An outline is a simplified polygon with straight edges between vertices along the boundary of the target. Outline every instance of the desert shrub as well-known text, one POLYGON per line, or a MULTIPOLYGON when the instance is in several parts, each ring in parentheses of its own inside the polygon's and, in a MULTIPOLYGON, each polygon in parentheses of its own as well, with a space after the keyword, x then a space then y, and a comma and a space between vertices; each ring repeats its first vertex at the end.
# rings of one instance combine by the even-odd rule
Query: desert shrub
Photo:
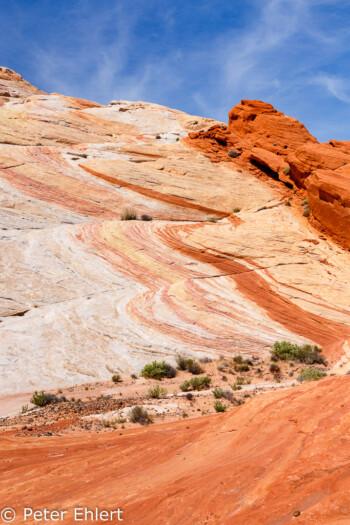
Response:
POLYGON ((212 359, 208 357, 204 356, 206 357, 201 357, 199 360, 200 362, 204 364, 212 362, 212 359))
POLYGON ((131 422, 135 423, 137 422, 141 424, 142 425, 147 425, 151 423, 153 423, 153 417, 152 415, 148 413, 148 411, 141 406, 136 405, 130 410, 130 414, 129 418, 131 422))
POLYGON ((237 207, 236 208, 235 207, 233 211, 235 212, 233 213, 239 213, 241 210, 241 208, 237 207))
POLYGON ((109 427, 116 428, 117 424, 122 424, 126 422, 126 419, 120 416, 116 416, 118 417, 113 417, 107 418, 102 420, 102 423, 105 428, 111 428, 109 427))
POLYGON ((201 377, 195 377, 188 381, 185 381, 180 387, 181 390, 186 392, 191 389, 196 391, 208 389, 211 381, 211 378, 207 377, 208 376, 205 376, 201 377))
POLYGON ((132 373, 130 377, 133 379, 137 379, 138 376, 136 375, 138 374, 132 373))
POLYGON ((234 396, 232 392, 228 390, 226 390, 224 391, 224 395, 223 397, 229 401, 232 402, 236 401, 235 400, 234 396))
POLYGON ((57 403, 62 401, 66 401, 66 398, 63 396, 60 397, 56 395, 52 394, 46 393, 42 390, 39 394, 36 390, 30 400, 31 403, 37 406, 42 407, 51 404, 57 403))
POLYGON ((301 214, 305 217, 309 217, 311 213, 311 210, 309 206, 306 206, 303 211, 303 214, 301 214))
POLYGON ((225 412, 227 408, 228 407, 221 402, 222 401, 218 401, 214 403, 214 408, 216 412, 225 412))
POLYGON ((297 378, 299 382, 308 381, 316 381, 326 376, 327 375, 323 372, 322 372, 316 368, 311 366, 308 367, 303 369, 297 378))
POLYGON ((187 369, 190 373, 194 375, 198 375, 203 372, 203 370, 198 362, 194 361, 196 360, 189 359, 187 363, 187 369))
POLYGON ((244 364, 238 365, 236 366, 236 370, 239 372, 248 372, 250 369, 249 365, 245 363, 244 364))
POLYGON ((119 373, 117 373, 112 376, 112 381, 115 383, 121 382, 122 381, 121 377, 119 373))
POLYGON ((191 388, 191 384, 189 380, 184 381, 182 384, 181 384, 179 388, 184 392, 188 392, 191 388))
POLYGON ((213 390, 213 394, 216 399, 219 399, 224 397, 224 391, 220 388, 216 388, 213 390))
POLYGON ((156 139, 161 139, 161 135, 157 134, 159 135, 156 135, 156 139))
POLYGON ((148 396, 152 398, 157 399, 166 395, 167 394, 167 390, 164 388, 163 388, 158 384, 157 384, 152 387, 149 388, 148 392, 148 396))
POLYGON ((125 221, 130 220, 136 220, 138 219, 137 214, 134 210, 129 209, 125 209, 122 213, 121 218, 121 220, 125 221))
POLYGON ((289 207, 291 206, 291 202, 288 200, 284 202, 284 205, 288 207, 289 207))
POLYGON ((242 388, 242 386, 237 384, 238 383, 233 383, 231 386, 232 390, 237 391, 237 390, 241 390, 242 388))
POLYGON ((144 215, 141 215, 141 220, 144 221, 152 221, 152 217, 146 214, 142 214, 144 215))
POLYGON ((301 206, 307 206, 309 203, 308 199, 304 199, 301 203, 301 206))
POLYGON ((280 367, 276 364, 274 363, 270 365, 270 372, 274 374, 276 374, 280 373, 280 367))
POLYGON ((220 360, 217 366, 217 370, 219 371, 223 371, 230 367, 230 365, 228 361, 224 360, 220 360))
POLYGON ((233 361, 237 364, 242 364, 243 362, 243 357, 240 355, 235 356, 233 357, 233 361))
POLYGON ((192 393, 190 392, 188 392, 185 397, 186 397, 186 399, 190 401, 194 399, 194 397, 192 393))
POLYGON ((24 413, 28 412, 28 405, 23 405, 21 410, 23 414, 24 413))
POLYGON ((307 364, 325 364, 325 358, 321 354, 321 349, 315 345, 306 344, 302 345, 297 345, 297 344, 285 341, 275 342, 272 350, 271 351, 272 355, 281 360, 298 361, 307 364))
POLYGON ((193 374, 193 375, 197 375, 203 372, 203 371, 199 363, 193 359, 187 358, 185 356, 181 355, 177 355, 176 359, 177 365, 180 370, 186 370, 193 374))
POLYGON ((283 169, 283 174, 287 175, 290 174, 291 170, 289 166, 283 169))
POLYGON ((182 354, 178 354, 176 357, 177 368, 180 370, 186 370, 187 368, 187 357, 183 356, 182 354))
POLYGON ((176 370, 169 364, 164 361, 158 362, 154 361, 150 364, 145 365, 143 369, 141 370, 140 375, 148 379, 153 379, 160 380, 164 378, 173 378, 176 374, 176 370))
POLYGON ((238 376, 236 379, 237 386, 238 385, 244 385, 245 381, 244 377, 238 376))

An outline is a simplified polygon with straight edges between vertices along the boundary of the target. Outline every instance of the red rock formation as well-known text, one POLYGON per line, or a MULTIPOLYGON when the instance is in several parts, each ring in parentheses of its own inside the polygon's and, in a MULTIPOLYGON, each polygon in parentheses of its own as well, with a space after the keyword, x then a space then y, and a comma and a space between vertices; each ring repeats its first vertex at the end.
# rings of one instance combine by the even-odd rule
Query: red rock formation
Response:
POLYGON ((349 431, 349 396, 350 376, 330 378, 292 389, 261 396, 225 414, 106 434, 90 435, 83 434, 35 439, 5 436, 0 451, 0 498, 4 505, 12 503, 22 524, 21 509, 25 505, 37 509, 58 508, 67 510, 65 524, 74 523, 74 506, 105 509, 122 508, 124 522, 130 524, 159 524, 258 525, 294 523, 320 525, 349 523, 350 508, 349 431))
POLYGON ((275 110, 272 105, 258 101, 242 100, 240 104, 230 110, 228 127, 215 126, 206 131, 189 134, 188 144, 203 150, 215 161, 229 161, 247 168, 257 168, 268 175, 285 183, 306 191, 313 216, 339 241, 350 249, 350 207, 349 202, 350 182, 348 165, 350 165, 350 143, 338 141, 320 144, 299 121, 275 110), (231 148, 235 151, 232 160, 227 153, 231 148))

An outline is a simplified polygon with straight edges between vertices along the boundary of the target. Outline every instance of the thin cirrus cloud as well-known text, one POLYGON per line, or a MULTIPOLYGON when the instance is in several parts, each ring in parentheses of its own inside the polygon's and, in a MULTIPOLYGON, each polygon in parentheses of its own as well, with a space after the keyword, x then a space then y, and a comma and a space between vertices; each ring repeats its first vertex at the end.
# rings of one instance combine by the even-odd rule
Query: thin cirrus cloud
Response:
POLYGON ((256 98, 271 102, 279 109, 301 120, 320 141, 332 138, 347 139, 350 135, 350 93, 347 75, 350 53, 348 49, 350 8, 338 0, 238 0, 224 4, 218 0, 179 0, 175 3, 169 0, 135 0, 131 3, 126 0, 111 0, 106 4, 93 0, 64 0, 52 3, 41 0, 8 0, 5 7, 0 5, 0 44, 3 56, 3 63, 46 91, 54 91, 107 103, 113 99, 146 100, 225 121, 230 108, 242 98, 256 98))

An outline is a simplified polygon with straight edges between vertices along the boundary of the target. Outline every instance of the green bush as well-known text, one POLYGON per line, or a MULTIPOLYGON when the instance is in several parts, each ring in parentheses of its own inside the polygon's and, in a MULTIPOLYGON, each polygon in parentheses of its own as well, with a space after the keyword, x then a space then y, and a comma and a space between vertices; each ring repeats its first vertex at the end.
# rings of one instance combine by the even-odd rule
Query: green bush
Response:
POLYGON ((238 383, 233 383, 231 386, 232 390, 237 391, 237 390, 241 390, 242 388, 242 386, 237 384, 238 383))
POLYGON ((190 373, 194 375, 198 375, 203 372, 203 370, 198 362, 192 359, 188 359, 190 360, 187 360, 187 369, 190 373))
POLYGON ((147 410, 142 407, 137 405, 133 407, 130 411, 130 421, 134 423, 139 423, 142 425, 147 425, 151 423, 153 423, 153 416, 147 412, 147 410))
POLYGON ((122 381, 121 377, 119 373, 115 374, 112 377, 112 381, 115 383, 121 382, 122 381))
POLYGON ((211 381, 211 378, 207 377, 208 376, 205 376, 201 377, 195 377, 188 381, 185 381, 181 386, 180 384, 180 389, 185 392, 186 392, 191 389, 196 391, 208 389, 211 381))
POLYGON ((60 397, 53 394, 49 394, 42 391, 39 393, 35 391, 30 400, 31 403, 37 406, 41 407, 45 406, 49 404, 57 403, 61 401, 66 401, 66 398, 63 396, 60 397))
POLYGON ((149 388, 148 392, 148 396, 152 398, 157 399, 161 397, 163 397, 167 394, 167 390, 164 388, 163 388, 158 384, 157 384, 154 386, 149 388))
POLYGON ((203 371, 199 363, 193 359, 184 356, 180 354, 176 356, 176 360, 178 369, 182 370, 186 370, 193 374, 193 375, 197 375, 203 372, 203 371))
POLYGON ((310 367, 304 368, 301 372, 297 378, 299 382, 308 381, 316 381, 326 376, 326 373, 322 372, 316 368, 315 368, 311 366, 310 367))
POLYGON ((287 175, 290 174, 291 170, 289 166, 283 169, 283 174, 287 175))
POLYGON ((308 199, 304 199, 301 203, 301 206, 307 206, 309 203, 308 199))
POLYGON ((239 213, 241 210, 241 208, 237 207, 236 208, 235 207, 233 211, 235 212, 233 213, 239 213))
POLYGON ((164 361, 160 362, 154 361, 152 363, 144 366, 140 373, 141 376, 148 379, 153 379, 160 380, 164 378, 173 378, 176 374, 176 370, 169 364, 164 361))
POLYGON ((189 380, 184 381, 182 384, 181 384, 179 388, 184 392, 188 392, 191 388, 191 384, 189 380))
POLYGON ((238 355, 234 357, 233 360, 236 364, 242 364, 243 362, 243 357, 240 355, 238 355))
POLYGON ((248 372, 250 369, 249 365, 245 363, 244 364, 238 365, 236 368, 237 371, 240 372, 248 372))
POLYGON ((272 356, 280 360, 297 361, 307 364, 325 364, 325 358, 321 354, 321 349, 315 345, 306 344, 302 345, 297 345, 297 344, 285 341, 275 342, 272 351, 271 349, 272 356))
POLYGON ((228 407, 221 402, 222 401, 218 401, 214 403, 214 407, 217 413, 218 412, 225 412, 227 408, 228 407))
POLYGON ((213 394, 216 399, 218 399, 223 398, 225 394, 223 390, 220 388, 216 388, 213 390, 213 394))
POLYGON ((306 206, 303 211, 303 214, 301 214, 305 217, 309 217, 311 213, 311 210, 309 206, 306 206))

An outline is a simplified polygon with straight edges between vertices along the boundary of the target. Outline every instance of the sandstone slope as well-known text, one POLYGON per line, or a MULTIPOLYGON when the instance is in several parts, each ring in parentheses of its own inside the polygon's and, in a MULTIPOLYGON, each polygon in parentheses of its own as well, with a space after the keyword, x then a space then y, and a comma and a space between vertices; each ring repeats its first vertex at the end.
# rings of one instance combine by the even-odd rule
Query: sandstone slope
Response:
POLYGON ((169 525, 181 523, 191 525, 213 524, 270 525, 296 523, 306 525, 344 525, 349 523, 350 508, 349 431, 349 376, 329 378, 297 388, 260 396, 226 414, 206 417, 149 428, 131 430, 105 435, 81 435, 68 437, 35 439, 2 437, 0 496, 4 504, 13 501, 21 523, 21 507, 29 504, 34 508, 55 508, 69 510, 64 523, 73 523, 73 506, 110 509, 121 507, 125 523, 138 525, 151 523, 169 525))
MULTIPOLYGON (((268 355, 274 340, 318 343, 333 365, 345 363, 341 370, 347 370, 350 331, 349 254, 317 231, 302 214, 297 196, 277 181, 255 177, 244 160, 227 163, 227 151, 222 152, 225 162, 214 163, 207 158, 210 148, 203 153, 189 146, 208 143, 204 137, 214 129, 223 130, 223 124, 144 102, 113 101, 108 107, 80 99, 32 90, 9 100, 0 107, 0 205, 2 293, 0 299, 0 394, 29 391, 110 378, 112 372, 131 373, 156 357, 172 360, 179 351, 200 355, 268 355), (149 220, 121 221, 124 212, 130 210, 149 220), (187 139, 188 132, 200 134, 198 139, 187 139), (283 205, 292 196, 292 206, 283 205)), ((292 134, 288 155, 296 152, 301 143, 317 144, 300 123, 293 135, 295 120, 278 115, 288 121, 287 132, 279 122, 272 130, 286 141, 292 134)), ((231 113, 229 127, 236 126, 238 137, 246 119, 244 112, 235 119, 231 113)), ((259 113, 252 125, 264 116, 268 130, 276 111, 270 108, 267 115, 259 113)), ((24 80, 10 73, 10 81, 21 90, 24 80)))

